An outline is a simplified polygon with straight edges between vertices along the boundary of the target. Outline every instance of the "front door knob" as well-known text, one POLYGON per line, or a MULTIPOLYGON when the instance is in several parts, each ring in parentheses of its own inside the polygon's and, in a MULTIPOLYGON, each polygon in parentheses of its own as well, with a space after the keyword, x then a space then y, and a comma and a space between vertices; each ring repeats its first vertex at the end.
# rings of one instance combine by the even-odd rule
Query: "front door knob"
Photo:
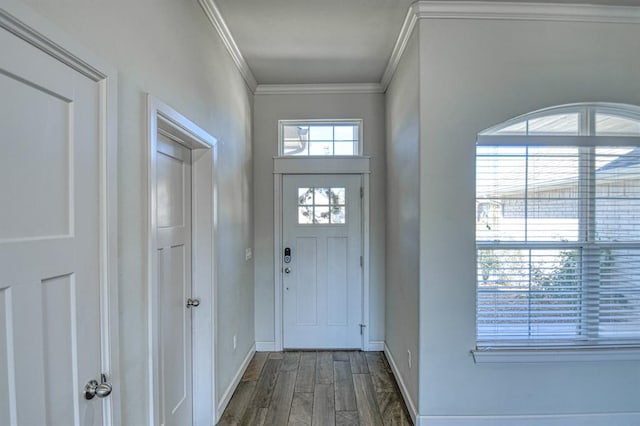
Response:
POLYGON ((284 268, 284 272, 287 274, 290 274, 291 273, 291 269, 289 267, 285 267, 287 268, 284 268))
POLYGON ((186 304, 187 308, 198 307, 200 304, 200 300, 196 298, 188 298, 186 304))

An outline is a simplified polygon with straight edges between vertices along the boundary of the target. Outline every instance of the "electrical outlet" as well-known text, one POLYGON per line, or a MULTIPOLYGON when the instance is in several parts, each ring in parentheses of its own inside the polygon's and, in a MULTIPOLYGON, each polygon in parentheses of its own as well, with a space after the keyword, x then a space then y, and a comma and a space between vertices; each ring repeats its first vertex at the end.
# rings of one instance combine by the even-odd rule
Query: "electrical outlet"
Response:
POLYGON ((236 350, 237 348, 237 335, 234 335, 233 338, 233 349, 236 350))
POLYGON ((410 350, 407 350, 408 359, 407 357, 408 364, 408 368, 411 369, 412 367, 412 355, 410 350))
POLYGON ((250 248, 246 248, 245 251, 245 261, 248 261, 252 259, 252 249, 250 248))

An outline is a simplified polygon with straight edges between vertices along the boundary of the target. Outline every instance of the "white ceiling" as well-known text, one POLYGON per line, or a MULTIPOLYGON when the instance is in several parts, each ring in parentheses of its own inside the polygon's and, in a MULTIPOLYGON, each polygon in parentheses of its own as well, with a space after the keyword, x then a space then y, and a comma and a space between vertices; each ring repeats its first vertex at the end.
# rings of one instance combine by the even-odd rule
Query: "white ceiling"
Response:
POLYGON ((414 0, 217 0, 216 3, 249 67, 260 84, 360 83, 379 82, 410 4, 414 0))
MULTIPOLYGON (((259 84, 320 84, 343 83, 376 83, 380 81, 409 7, 414 0, 216 0, 217 5, 249 67, 259 84)), ((542 2, 634 6, 640 6, 640 0, 542 0, 542 2)), ((531 0, 509 0, 513 2, 531 2, 531 0)))

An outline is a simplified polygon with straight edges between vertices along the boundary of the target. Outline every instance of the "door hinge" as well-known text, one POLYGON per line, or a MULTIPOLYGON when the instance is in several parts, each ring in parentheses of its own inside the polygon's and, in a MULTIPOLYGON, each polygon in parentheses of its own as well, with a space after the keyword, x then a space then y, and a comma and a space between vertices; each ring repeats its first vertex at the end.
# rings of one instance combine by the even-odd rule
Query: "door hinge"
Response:
POLYGON ((363 335, 363 331, 366 326, 365 324, 359 324, 360 330, 360 335, 363 335))
POLYGON ((364 188, 362 187, 360 187, 360 197, 363 198, 364 196, 364 188))
POLYGON ((364 265, 364 261, 363 256, 360 256, 360 266, 363 267, 364 265))

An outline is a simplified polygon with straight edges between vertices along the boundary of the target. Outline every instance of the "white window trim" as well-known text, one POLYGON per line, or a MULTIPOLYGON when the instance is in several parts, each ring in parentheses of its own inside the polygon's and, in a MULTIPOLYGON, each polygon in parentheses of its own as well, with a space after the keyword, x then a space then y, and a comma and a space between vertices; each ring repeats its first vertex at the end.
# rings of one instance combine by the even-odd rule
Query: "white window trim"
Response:
POLYGON ((620 347, 613 347, 600 348, 587 347, 565 348, 561 347, 545 348, 538 347, 522 348, 500 348, 478 349, 472 350, 471 353, 476 364, 491 363, 530 363, 587 362, 610 361, 636 361, 640 360, 640 346, 620 347))
MULTIPOLYGON (((566 105, 548 108, 519 116, 492 127, 478 134, 477 143, 485 145, 535 145, 554 146, 571 145, 582 146, 615 145, 640 146, 640 137, 624 136, 590 136, 594 130, 588 122, 593 122, 592 116, 598 111, 637 119, 640 114, 640 108, 636 106, 605 103, 584 103, 566 105), (581 136, 510 135, 496 135, 494 132, 524 120, 528 120, 564 112, 577 112, 589 118, 581 123, 581 136)), ((640 345, 635 344, 623 345, 581 346, 562 345, 554 346, 537 346, 533 345, 488 347, 476 348, 470 351, 476 364, 491 363, 525 363, 623 361, 640 361, 640 345)), ((484 244, 476 241, 476 247, 484 244)), ((476 329, 476 344, 478 338, 476 329)))
POLYGON ((358 157, 363 155, 363 119, 307 119, 305 120, 278 120, 278 156, 284 158, 323 158, 327 159, 340 158, 349 158, 358 157), (356 155, 352 156, 300 156, 284 155, 283 137, 283 127, 286 125, 292 126, 299 125, 339 125, 342 124, 347 124, 356 125, 358 128, 358 138, 357 142, 358 146, 358 151, 356 155))
MULTIPOLYGON (((640 114, 640 107, 634 105, 600 102, 591 102, 589 103, 580 103, 557 106, 546 108, 518 116, 479 132, 479 137, 484 137, 493 135, 502 129, 521 122, 525 120, 531 120, 552 115, 566 113, 578 113, 583 117, 588 116, 590 117, 597 112, 612 114, 634 119, 637 119, 640 114)), ((569 136, 559 136, 564 138, 569 136)))

